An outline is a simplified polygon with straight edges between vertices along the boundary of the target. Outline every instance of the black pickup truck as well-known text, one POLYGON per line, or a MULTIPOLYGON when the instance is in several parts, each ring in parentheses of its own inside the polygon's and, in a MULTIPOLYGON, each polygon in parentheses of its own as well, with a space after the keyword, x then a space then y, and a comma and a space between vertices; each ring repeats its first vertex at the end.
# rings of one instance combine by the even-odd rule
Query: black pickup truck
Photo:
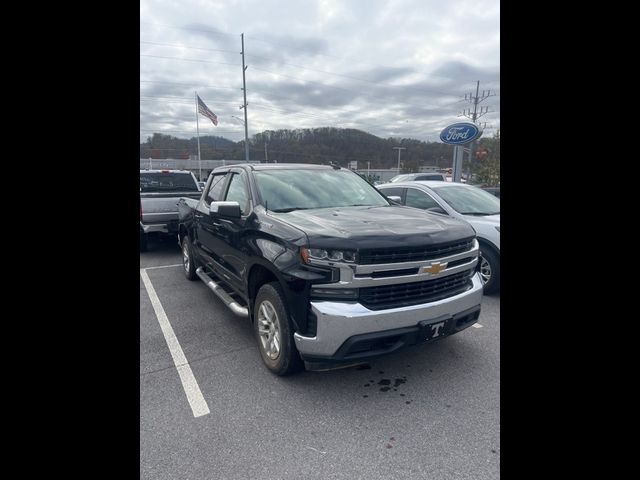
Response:
POLYGON ((472 227, 467 223, 445 216, 396 205, 354 172, 336 166, 285 164, 222 166, 211 173, 200 200, 181 198, 179 202, 179 241, 182 248, 185 275, 190 280, 201 279, 236 314, 251 320, 262 358, 268 369, 281 376, 303 368, 317 369, 361 362, 366 358, 395 351, 404 346, 439 339, 468 327, 478 320, 483 290, 477 268, 479 247, 472 227))

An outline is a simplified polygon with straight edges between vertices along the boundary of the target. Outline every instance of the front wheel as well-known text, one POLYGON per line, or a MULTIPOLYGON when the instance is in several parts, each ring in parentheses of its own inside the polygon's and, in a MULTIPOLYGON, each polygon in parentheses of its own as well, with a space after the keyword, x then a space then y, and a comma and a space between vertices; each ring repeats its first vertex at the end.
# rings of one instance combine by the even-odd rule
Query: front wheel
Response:
POLYGON ((261 356, 264 363, 269 370, 277 375, 283 376, 294 373, 302 369, 303 364, 295 345, 292 326, 286 311, 284 297, 280 285, 276 282, 272 282, 261 287, 257 295, 253 314, 254 318, 254 330, 261 356))
POLYGON ((485 249, 480 252, 480 273, 484 286, 484 294, 490 294, 500 291, 500 261, 498 256, 490 249, 485 249))

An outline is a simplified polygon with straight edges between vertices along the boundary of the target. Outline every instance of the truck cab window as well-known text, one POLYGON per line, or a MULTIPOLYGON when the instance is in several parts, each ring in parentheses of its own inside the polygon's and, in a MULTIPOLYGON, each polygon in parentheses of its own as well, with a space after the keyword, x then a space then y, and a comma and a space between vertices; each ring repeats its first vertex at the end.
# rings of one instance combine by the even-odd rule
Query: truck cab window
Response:
POLYGON ((226 198, 225 201, 235 201, 239 203, 242 215, 247 213, 249 208, 248 201, 248 194, 246 184, 245 176, 244 172, 239 174, 236 173, 232 175, 226 198))

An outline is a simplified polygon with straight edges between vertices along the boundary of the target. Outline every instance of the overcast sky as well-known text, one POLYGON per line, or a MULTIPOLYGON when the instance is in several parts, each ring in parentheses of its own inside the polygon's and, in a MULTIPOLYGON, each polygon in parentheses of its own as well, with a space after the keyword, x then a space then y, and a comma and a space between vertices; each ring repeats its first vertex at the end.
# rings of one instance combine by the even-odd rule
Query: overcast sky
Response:
POLYGON ((476 81, 480 79, 480 92, 490 90, 493 96, 480 103, 490 112, 477 121, 489 124, 484 136, 492 135, 500 125, 500 63, 499 0, 197 0, 164 1, 158 0, 140 0, 140 141, 156 131, 184 138, 196 136, 194 91, 219 118, 218 126, 200 114, 200 135, 218 135, 236 141, 244 138, 243 118, 241 47, 240 34, 244 32, 249 136, 265 130, 323 127, 357 128, 384 138, 399 137, 438 141, 439 132, 448 124, 467 119, 457 117, 471 105, 464 100, 465 93, 475 92, 476 81))

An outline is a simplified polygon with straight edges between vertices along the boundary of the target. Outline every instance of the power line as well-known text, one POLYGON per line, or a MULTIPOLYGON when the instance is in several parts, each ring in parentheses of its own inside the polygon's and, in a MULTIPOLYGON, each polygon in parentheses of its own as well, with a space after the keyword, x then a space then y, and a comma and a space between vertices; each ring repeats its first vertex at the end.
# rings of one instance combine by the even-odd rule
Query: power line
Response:
POLYGON ((174 82, 161 81, 147 80, 140 80, 140 83, 168 84, 175 85, 184 86, 192 88, 199 88, 224 89, 241 90, 241 87, 220 86, 206 85, 198 85, 182 83, 174 82))
MULTIPOLYGON (((375 85, 392 88, 406 88, 406 86, 400 85, 394 85, 378 82, 343 74, 330 71, 317 69, 303 66, 282 61, 268 57, 250 54, 247 54, 248 57, 260 58, 273 61, 282 64, 291 66, 302 69, 321 73, 345 78, 375 85)), ((445 95, 449 95, 449 93, 436 90, 426 89, 420 89, 421 92, 435 93, 445 95)), ((382 67, 379 64, 378 67, 382 67)))
MULTIPOLYGON (((167 100, 174 101, 173 103, 181 103, 177 101, 179 101, 188 103, 193 105, 193 99, 188 98, 179 96, 164 96, 144 95, 140 95, 140 100, 147 100, 151 101, 151 99, 163 99, 167 100)), ((237 104, 237 101, 227 101, 217 100, 213 99, 218 104, 237 104)))
MULTIPOLYGON (((360 61, 351 59, 350 58, 316 52, 313 53, 317 55, 336 59, 347 62, 351 65, 356 64, 366 65, 380 68, 380 65, 369 62, 360 61)), ((267 43, 287 48, 287 49, 296 51, 300 51, 309 55, 308 50, 301 49, 293 47, 290 45, 285 44, 268 40, 260 39, 256 37, 250 36, 246 36, 246 38, 265 43, 267 43)), ((450 78, 450 75, 439 75, 431 73, 426 75, 433 76, 443 78, 450 78)))
MULTIPOLYGON (((271 71, 260 68, 254 66, 253 69, 260 71, 301 81, 307 83, 312 83, 320 85, 324 87, 332 88, 340 90, 362 96, 375 98, 379 99, 379 95, 375 95, 370 93, 365 93, 361 91, 357 91, 315 81, 294 76, 271 71)), ((446 104, 440 105, 431 105, 428 107, 436 108, 440 108, 455 104, 460 102, 460 100, 455 100, 457 101, 446 104)))
MULTIPOLYGON (((140 21, 140 23, 154 26, 191 31, 198 31, 210 33, 215 35, 228 36, 237 36, 237 34, 208 29, 191 27, 184 27, 173 25, 154 23, 155 22, 140 21)), ((351 64, 358 64, 374 66, 379 68, 381 65, 369 62, 357 61, 344 57, 316 52, 315 55, 337 59, 343 61, 347 61, 351 64)), ((308 55, 308 50, 299 49, 283 43, 258 38, 251 36, 247 36, 247 38, 256 41, 284 47, 290 50, 301 51, 308 55)), ((194 47, 180 46, 183 48, 188 48, 226 52, 231 53, 238 53, 228 50, 207 49, 200 47, 194 47)), ((391 87, 397 87, 394 85, 383 84, 353 77, 346 76, 347 78, 351 78, 357 80, 376 84, 391 87)), ((426 75, 447 78, 451 77, 447 75, 439 75, 430 73, 426 75)), ((345 75, 332 72, 322 72, 325 73, 341 76, 345 75)), ((433 90, 427 90, 434 93, 446 94, 446 93, 433 90)), ((296 67, 312 70, 311 67, 298 66, 296 67)), ((152 44, 152 42, 141 41, 141 43, 147 43, 152 44)), ((261 57, 267 59, 276 60, 268 57, 261 57)), ((178 46, 176 45, 164 44, 167 46, 178 46)), ((288 65, 296 66, 293 63, 288 65)))
POLYGON ((145 24, 156 26, 160 26, 162 27, 176 29, 192 31, 199 31, 206 32, 218 35, 236 36, 239 34, 235 34, 208 29, 204 29, 191 27, 183 27, 172 25, 153 23, 155 22, 140 21, 140 23, 145 24))
POLYGON ((238 54, 239 52, 234 51, 230 50, 216 49, 207 48, 172 44, 162 43, 158 42, 140 41, 141 44, 146 44, 160 46, 166 46, 170 47, 190 49, 207 51, 211 51, 227 53, 238 54))
POLYGON ((140 54, 140 57, 147 57, 167 59, 171 59, 183 61, 187 61, 205 63, 217 64, 224 65, 237 66, 237 64, 231 63, 219 62, 197 59, 192 59, 177 57, 166 56, 152 55, 144 54, 140 54))
MULTIPOLYGON (((340 77, 371 84, 391 88, 407 88, 403 85, 393 85, 386 83, 378 82, 345 74, 335 72, 327 70, 322 70, 314 68, 282 61, 274 58, 261 55, 249 54, 244 55, 248 57, 259 58, 272 61, 277 64, 281 64, 291 66, 297 68, 340 77)), ((215 49, 200 47, 181 45, 162 43, 158 42, 140 41, 141 44, 145 44, 199 50, 236 54, 240 53, 231 50, 215 49)), ((445 95, 449 95, 449 93, 437 90, 421 88, 416 91, 445 95)), ((385 66, 371 64, 379 68, 385 66)), ((177 58, 175 57, 158 57, 161 58, 177 58)), ((198 60, 204 62, 204 60, 198 60)), ((205 62, 214 63, 207 61, 205 62)))

